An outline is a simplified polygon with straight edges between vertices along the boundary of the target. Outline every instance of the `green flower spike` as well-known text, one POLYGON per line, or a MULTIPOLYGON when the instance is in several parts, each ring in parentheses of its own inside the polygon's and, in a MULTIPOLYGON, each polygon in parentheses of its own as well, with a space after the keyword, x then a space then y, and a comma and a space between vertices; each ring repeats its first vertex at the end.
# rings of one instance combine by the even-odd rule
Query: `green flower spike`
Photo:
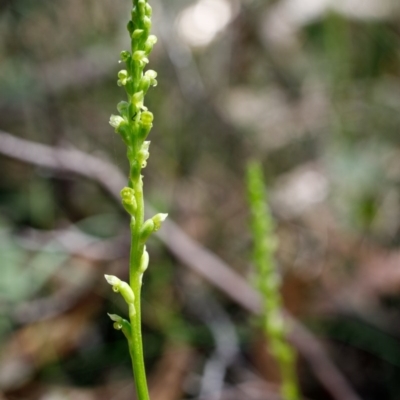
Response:
POLYGON ((259 291, 263 299, 263 327, 272 353, 278 362, 281 376, 281 398, 287 400, 300 400, 300 394, 297 381, 295 365, 295 352, 287 340, 288 327, 282 314, 282 301, 280 293, 280 280, 274 258, 274 252, 277 246, 277 241, 273 231, 274 227, 270 211, 266 204, 264 180, 261 165, 254 162, 248 165, 247 174, 248 198, 252 219, 251 223, 254 245, 253 256, 259 291))
POLYGON ((127 185, 121 191, 121 200, 123 206, 130 216, 131 242, 131 249, 129 261, 129 284, 112 275, 105 275, 107 282, 112 286, 114 291, 121 293, 128 306, 130 322, 114 314, 110 315, 116 329, 120 329, 127 338, 133 367, 137 396, 138 400, 149 400, 144 364, 141 333, 140 306, 140 297, 143 275, 149 264, 149 256, 145 244, 151 233, 159 229, 168 214, 158 214, 144 222, 143 182, 142 169, 146 167, 149 156, 149 148, 150 142, 146 140, 153 125, 154 116, 145 105, 145 96, 150 88, 157 85, 157 74, 154 70, 143 71, 149 61, 149 56, 158 38, 150 34, 152 9, 146 0, 132 0, 131 20, 127 23, 127 28, 131 42, 129 50, 123 50, 120 54, 120 62, 126 65, 118 73, 117 85, 125 89, 126 99, 118 103, 117 108, 119 115, 111 115, 110 124, 126 145, 129 165, 129 177, 127 185))

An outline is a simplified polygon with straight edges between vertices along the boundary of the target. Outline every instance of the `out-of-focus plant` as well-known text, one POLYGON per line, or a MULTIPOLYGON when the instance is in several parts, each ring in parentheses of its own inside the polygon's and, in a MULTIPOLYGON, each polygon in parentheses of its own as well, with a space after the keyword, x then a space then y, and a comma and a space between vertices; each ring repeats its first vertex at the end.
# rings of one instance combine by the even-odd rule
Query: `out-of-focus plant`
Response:
POLYGON ((156 41, 156 37, 150 34, 152 9, 146 0, 133 0, 133 6, 130 20, 127 26, 131 40, 131 51, 121 51, 121 61, 126 64, 126 68, 118 72, 118 85, 125 88, 127 95, 127 101, 121 101, 117 106, 120 115, 111 115, 110 122, 127 146, 127 156, 130 168, 129 173, 128 186, 121 190, 122 204, 130 216, 131 220, 130 224, 131 230, 130 275, 129 284, 114 276, 105 275, 107 282, 112 286, 114 291, 120 293, 128 305, 129 313, 129 321, 115 314, 109 315, 116 329, 121 330, 127 338, 132 362, 137 395, 140 400, 149 400, 144 363, 141 328, 141 312, 140 297, 143 274, 148 267, 149 257, 145 244, 150 235, 159 229, 168 214, 158 214, 149 220, 144 221, 143 178, 140 171, 146 166, 149 155, 149 143, 146 139, 152 127, 153 115, 144 105, 144 97, 150 87, 157 84, 155 71, 147 70, 144 74, 144 68, 149 61, 148 57, 156 41))
POLYGON ((282 302, 279 290, 280 282, 274 259, 274 252, 277 241, 273 231, 273 221, 266 201, 264 180, 260 163, 253 162, 248 165, 247 175, 248 200, 251 213, 251 225, 254 244, 253 257, 255 268, 257 285, 263 299, 263 315, 262 319, 263 329, 268 339, 270 349, 279 364, 282 384, 281 391, 284 400, 296 400, 300 399, 295 368, 295 352, 287 341, 286 337, 288 329, 281 310, 282 302))

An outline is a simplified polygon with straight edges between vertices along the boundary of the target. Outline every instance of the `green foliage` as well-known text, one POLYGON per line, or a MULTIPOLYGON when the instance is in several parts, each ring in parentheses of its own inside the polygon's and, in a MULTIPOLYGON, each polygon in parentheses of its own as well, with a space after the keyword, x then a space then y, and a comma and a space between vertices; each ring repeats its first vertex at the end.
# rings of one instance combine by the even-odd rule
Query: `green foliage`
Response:
POLYGON ((130 20, 127 27, 131 40, 131 51, 121 51, 121 61, 125 63, 126 69, 119 70, 117 85, 125 88, 127 95, 127 101, 122 101, 116 106, 120 114, 110 116, 110 124, 120 136, 127 147, 127 156, 130 168, 128 186, 121 190, 121 197, 123 206, 131 218, 130 280, 129 284, 114 276, 106 275, 106 279, 115 292, 119 292, 128 304, 130 322, 115 314, 109 314, 117 330, 121 329, 128 341, 133 367, 137 394, 140 400, 149 399, 144 365, 141 334, 140 297, 143 273, 147 269, 149 258, 145 244, 150 235, 159 229, 168 214, 158 214, 144 222, 143 177, 140 172, 147 164, 150 143, 146 139, 152 127, 153 115, 144 104, 144 98, 149 88, 157 84, 155 71, 151 70, 144 72, 144 68, 149 61, 148 57, 157 40, 155 36, 150 34, 152 9, 146 0, 134 0, 130 20))
POLYGON ((254 244, 253 259, 256 270, 256 277, 259 290, 263 298, 263 328, 269 342, 271 351, 278 361, 280 369, 282 382, 282 395, 285 400, 296 400, 300 398, 297 383, 295 368, 295 353, 286 340, 287 328, 282 313, 282 302, 279 290, 279 278, 274 259, 274 253, 276 246, 276 239, 273 232, 274 228, 272 217, 266 204, 264 180, 261 167, 259 163, 254 162, 249 164, 247 172, 248 200, 252 217, 251 222, 254 244))

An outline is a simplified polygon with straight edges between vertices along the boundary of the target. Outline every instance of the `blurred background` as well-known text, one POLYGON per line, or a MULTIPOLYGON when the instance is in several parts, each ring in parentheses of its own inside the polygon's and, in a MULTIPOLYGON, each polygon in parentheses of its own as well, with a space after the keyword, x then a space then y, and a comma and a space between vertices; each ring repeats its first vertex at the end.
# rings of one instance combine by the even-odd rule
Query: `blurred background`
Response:
MULTIPOLYGON (((147 105, 155 115, 150 158, 145 174, 145 194, 148 205, 161 212, 169 212, 169 222, 149 243, 151 262, 143 287, 143 323, 145 354, 152 399, 263 400, 278 399, 279 376, 258 321, 259 299, 255 293, 244 172, 250 157, 262 161, 279 243, 277 257, 285 306, 305 331, 294 332, 293 341, 299 351, 297 366, 304 399, 365 400, 400 399, 400 92, 400 6, 397 0, 153 0, 153 30, 159 39, 148 66, 159 73, 159 86, 148 93, 147 105)), ((125 27, 131 5, 130 0, 0 0, 0 399, 81 400, 121 400, 135 398, 125 337, 113 329, 106 312, 125 314, 125 306, 102 279, 105 272, 126 278, 129 247, 128 219, 117 198, 127 173, 125 147, 107 122, 125 92, 116 86, 119 52, 130 47, 125 27)))

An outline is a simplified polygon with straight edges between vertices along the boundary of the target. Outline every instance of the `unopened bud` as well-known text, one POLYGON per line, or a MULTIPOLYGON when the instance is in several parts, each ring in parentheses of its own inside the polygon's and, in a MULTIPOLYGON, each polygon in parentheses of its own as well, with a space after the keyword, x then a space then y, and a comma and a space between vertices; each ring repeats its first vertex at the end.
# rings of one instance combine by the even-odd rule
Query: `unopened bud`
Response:
POLYGON ((143 169, 144 168, 145 168, 147 164, 147 160, 149 157, 149 149, 150 141, 144 141, 142 145, 140 150, 138 154, 138 161, 143 169))
POLYGON ((141 79, 139 85, 139 89, 144 92, 142 93, 147 93, 148 90, 151 85, 151 81, 145 74, 141 79))
POLYGON ((146 54, 149 54, 152 50, 154 46, 157 41, 157 37, 154 35, 150 35, 146 41, 144 47, 146 54))
POLYGON ((153 114, 149 111, 143 111, 141 115, 141 124, 144 126, 152 126, 152 123, 154 118, 153 114))
POLYGON ((148 32, 151 28, 152 22, 151 24, 151 19, 149 17, 145 16, 143 19, 143 25, 148 32))
POLYGON ((131 215, 134 215, 136 211, 137 205, 135 197, 135 190, 129 187, 124 187, 121 191, 120 193, 122 201, 122 204, 127 212, 131 215))
POLYGON ((160 214, 156 214, 152 219, 154 223, 154 231, 158 231, 160 228, 163 221, 167 218, 168 214, 166 213, 158 213, 160 214))
POLYGON ((125 282, 120 280, 120 279, 115 276, 109 275, 105 275, 105 278, 110 285, 112 286, 113 290, 113 291, 121 293, 125 301, 129 304, 134 304, 135 297, 131 287, 125 282))
POLYGON ((116 314, 107 314, 114 323, 113 326, 116 330, 121 330, 121 328, 123 332, 127 338, 130 338, 131 334, 131 326, 129 322, 118 315, 116 314))
POLYGON ((132 34, 132 38, 134 39, 138 39, 143 34, 144 30, 140 29, 135 29, 132 34))
POLYGON ((140 15, 144 15, 145 13, 145 9, 146 1, 144 0, 138 0, 137 4, 140 15))
POLYGON ((144 95, 143 91, 139 91, 139 92, 134 93, 132 97, 132 103, 135 108, 136 111, 142 108, 143 106, 144 95))
POLYGON ((141 239, 143 243, 145 242, 150 235, 150 234, 159 230, 163 221, 167 218, 168 214, 163 213, 159 213, 154 216, 150 219, 146 220, 144 224, 143 225, 141 232, 141 239))
POLYGON ((141 230, 140 235, 142 243, 144 243, 147 239, 154 231, 154 221, 151 219, 149 219, 144 222, 144 223, 141 230))
POLYGON ((144 247, 144 250, 141 259, 140 263, 139 270, 141 273, 144 273, 148 267, 149 261, 149 254, 146 250, 146 247, 144 247))
POLYGON ((153 114, 149 111, 144 111, 141 113, 140 122, 140 126, 139 137, 143 140, 146 138, 150 131, 153 125, 152 123, 153 119, 153 114))
POLYGON ((152 15, 152 7, 147 3, 146 2, 145 10, 145 14, 149 17, 153 16, 152 15))

